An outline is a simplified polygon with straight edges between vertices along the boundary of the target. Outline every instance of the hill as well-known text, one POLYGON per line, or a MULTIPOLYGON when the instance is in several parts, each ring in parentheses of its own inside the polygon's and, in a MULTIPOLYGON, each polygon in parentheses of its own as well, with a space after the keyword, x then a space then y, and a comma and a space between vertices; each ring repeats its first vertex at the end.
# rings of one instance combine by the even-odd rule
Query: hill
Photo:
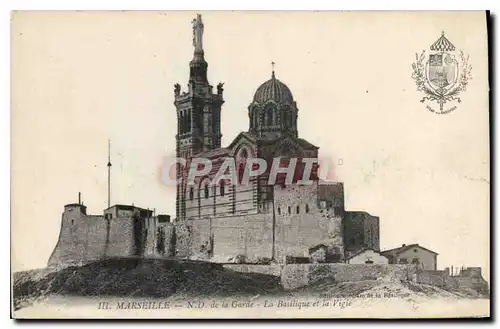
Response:
POLYGON ((332 298, 397 298, 409 300, 413 300, 417 298, 449 298, 453 299, 460 298, 490 298, 488 293, 465 288, 449 290, 434 286, 410 281, 403 281, 388 277, 383 277, 375 280, 370 280, 347 282, 336 282, 329 278, 324 278, 311 283, 308 286, 296 289, 292 293, 296 295, 316 295, 327 299, 332 298))
POLYGON ((45 269, 14 273, 13 283, 14 310, 17 310, 51 295, 80 296, 123 297, 169 297, 175 295, 203 297, 225 297, 233 295, 253 295, 271 293, 279 293, 282 289, 279 283, 279 278, 261 274, 240 273, 225 269, 221 265, 199 261, 159 259, 117 258, 92 263, 82 266, 53 270, 45 269))
POLYGON ((377 279, 351 282, 336 282, 330 277, 324 277, 312 282, 307 286, 285 292, 280 283, 280 277, 254 273, 241 273, 224 268, 219 264, 189 260, 124 258, 116 258, 92 263, 82 266, 59 269, 43 269, 14 273, 13 283, 14 311, 54 296, 103 297, 126 297, 134 299, 143 297, 160 298, 176 297, 181 299, 187 297, 207 298, 212 297, 223 298, 237 296, 266 297, 279 298, 288 296, 294 298, 318 297, 322 299, 345 298, 354 300, 373 299, 394 299, 412 301, 432 298, 437 299, 468 299, 489 298, 489 293, 468 289, 446 290, 433 286, 407 281, 402 281, 386 276, 377 279))

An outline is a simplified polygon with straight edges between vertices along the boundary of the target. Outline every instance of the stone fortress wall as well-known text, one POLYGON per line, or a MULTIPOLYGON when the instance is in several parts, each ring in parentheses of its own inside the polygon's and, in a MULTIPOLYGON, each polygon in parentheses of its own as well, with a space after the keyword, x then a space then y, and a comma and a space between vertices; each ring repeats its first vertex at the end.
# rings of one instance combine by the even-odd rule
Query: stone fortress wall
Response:
MULTIPOLYGON (((324 187, 316 182, 308 186, 278 185, 273 187, 273 196, 267 205, 262 210, 234 216, 208 215, 189 220, 171 222, 170 217, 165 215, 153 216, 151 211, 132 206, 117 205, 105 210, 103 215, 88 215, 84 204, 70 204, 65 206, 62 216, 60 235, 56 246, 49 260, 49 266, 79 264, 111 257, 171 257, 199 259, 223 263, 231 262, 238 258, 245 263, 260 263, 272 260, 276 263, 286 263, 286 257, 308 257, 313 246, 324 245, 333 257, 329 261, 342 262, 345 258, 344 242, 351 238, 345 228, 346 212, 344 211, 343 188, 341 182, 324 187)), ((374 231, 370 241, 378 241, 378 228, 374 231)))
MULTIPOLYGON (((422 270, 413 265, 391 264, 343 264, 344 245, 343 217, 339 216, 340 210, 317 199, 317 186, 302 188, 278 186, 274 188, 275 201, 268 213, 183 221, 171 223, 168 215, 151 216, 151 212, 132 206, 115 206, 105 210, 103 215, 88 215, 83 204, 70 204, 65 206, 62 216, 60 235, 56 246, 49 260, 49 267, 80 265, 90 262, 115 257, 159 258, 164 257, 193 258, 224 263, 224 267, 233 271, 262 273, 279 277, 284 289, 294 289, 325 278, 336 282, 374 280, 386 277, 436 286, 453 291, 468 289, 485 295, 489 294, 489 286, 482 276, 481 268, 463 268, 457 275, 450 274, 449 270, 422 270), (340 256, 330 263, 288 264, 285 256, 308 257, 311 245, 324 245, 333 253, 340 256), (274 263, 267 265, 257 265, 264 259, 272 260, 274 254, 274 263), (229 259, 238 259, 245 264, 228 264, 229 259)), ((367 213, 358 213, 360 217, 366 217, 367 213)))
POLYGON ((344 254, 342 223, 343 199, 343 194, 336 194, 337 201, 329 203, 321 201, 316 182, 308 186, 299 186, 295 185, 285 186, 277 185, 273 187, 273 198, 260 213, 252 213, 234 216, 207 216, 184 221, 175 224, 185 244, 176 246, 180 256, 223 262, 238 257, 246 262, 253 263, 268 259, 283 263, 286 256, 299 257, 308 257, 310 248, 322 244, 328 247, 330 252, 336 255, 337 262, 343 260, 344 254))
POLYGON ((62 216, 60 234, 55 248, 48 261, 48 267, 79 265, 93 261, 114 257, 154 257, 175 254, 171 243, 175 236, 174 227, 164 215, 153 217, 138 217, 133 212, 114 209, 105 210, 103 215, 87 215, 85 206, 81 204, 70 204, 65 206, 62 216), (160 231, 164 231, 164 243, 159 246, 158 241, 160 231))
POLYGON ((489 285, 482 275, 482 269, 479 267, 467 267, 460 270, 459 273, 455 275, 451 273, 449 268, 445 268, 444 270, 426 270, 418 271, 416 277, 417 282, 436 286, 447 289, 456 290, 460 288, 466 288, 468 289, 486 293, 489 291, 489 285))

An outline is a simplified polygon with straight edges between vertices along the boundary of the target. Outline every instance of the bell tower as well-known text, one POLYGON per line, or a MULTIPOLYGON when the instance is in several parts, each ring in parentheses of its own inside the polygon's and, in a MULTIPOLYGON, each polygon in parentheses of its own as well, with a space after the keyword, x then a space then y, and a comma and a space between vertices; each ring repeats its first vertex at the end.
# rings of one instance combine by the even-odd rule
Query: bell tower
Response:
MULTIPOLYGON (((177 83, 174 87, 174 104, 176 108, 177 116, 176 156, 188 160, 200 153, 221 147, 221 109, 223 102, 223 83, 218 83, 216 93, 213 92, 213 86, 209 84, 207 77, 208 64, 204 58, 203 41, 204 25, 200 14, 192 21, 194 54, 190 64, 189 79, 187 91, 181 92, 181 86, 177 83)), ((181 184, 177 186, 177 219, 185 219, 185 206, 186 188, 185 180, 186 172, 178 166, 177 171, 177 178, 181 180, 181 184)))

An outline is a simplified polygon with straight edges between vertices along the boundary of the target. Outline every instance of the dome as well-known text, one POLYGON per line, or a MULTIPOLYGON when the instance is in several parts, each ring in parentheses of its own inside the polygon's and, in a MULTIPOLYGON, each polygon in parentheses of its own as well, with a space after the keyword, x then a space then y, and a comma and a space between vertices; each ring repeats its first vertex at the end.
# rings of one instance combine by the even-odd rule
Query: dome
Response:
POLYGON ((274 101, 277 103, 293 103, 293 96, 289 88, 283 83, 279 80, 275 78, 274 70, 271 79, 265 82, 260 86, 257 89, 254 96, 254 101, 262 104, 270 100, 274 101))

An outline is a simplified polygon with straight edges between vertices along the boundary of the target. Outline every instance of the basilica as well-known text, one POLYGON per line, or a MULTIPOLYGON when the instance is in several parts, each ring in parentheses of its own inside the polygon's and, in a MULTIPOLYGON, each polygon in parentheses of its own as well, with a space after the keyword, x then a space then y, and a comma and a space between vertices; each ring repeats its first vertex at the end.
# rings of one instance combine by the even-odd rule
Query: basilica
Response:
POLYGON ((180 84, 176 84, 174 90, 178 125, 176 139, 176 156, 184 159, 205 158, 212 162, 211 171, 193 184, 187 184, 187 167, 177 166, 177 173, 176 220, 178 235, 177 255, 182 256, 225 261, 230 258, 238 257, 250 262, 266 259, 284 263, 287 257, 309 257, 312 251, 321 250, 330 261, 343 261, 348 253, 367 247, 379 250, 379 219, 364 212, 349 212, 344 209, 344 192, 342 183, 323 182, 317 175, 318 167, 314 166, 309 178, 313 182, 309 185, 294 184, 303 174, 302 162, 298 161, 292 184, 287 184, 280 178, 273 184, 269 184, 269 170, 256 177, 251 177, 247 184, 223 181, 219 184, 210 184, 224 160, 231 156, 242 169, 249 158, 265 159, 268 164, 276 157, 283 159, 282 165, 286 165, 288 159, 318 158, 319 147, 300 137, 297 127, 299 109, 291 91, 286 84, 279 80, 273 70, 269 79, 258 87, 248 107, 248 131, 243 131, 227 146, 221 147, 221 111, 224 101, 223 84, 219 83, 215 90, 207 79, 207 63, 204 58, 203 41, 204 26, 201 16, 197 15, 193 22, 193 39, 194 53, 189 65, 189 82, 186 90, 182 92, 180 84))
POLYGON ((110 182, 111 158, 108 159, 108 206, 100 215, 89 214, 79 195, 78 202, 65 205, 62 215, 59 238, 48 262, 49 267, 75 265, 116 257, 166 258, 196 259, 220 263, 279 264, 308 261, 345 262, 352 256, 366 249, 380 252, 379 231, 379 218, 362 211, 347 211, 344 206, 344 185, 340 182, 326 182, 320 178, 321 164, 308 169, 303 159, 317 159, 319 147, 299 137, 297 126, 299 110, 291 90, 272 73, 270 78, 258 87, 248 107, 249 129, 241 132, 227 147, 221 147, 221 109, 224 102, 222 82, 214 90, 207 80, 207 63, 204 58, 202 17, 198 15, 193 21, 193 37, 194 53, 189 65, 189 84, 184 92, 178 83, 174 88, 175 105, 177 117, 176 156, 187 162, 176 166, 176 218, 133 205, 116 204, 112 206, 110 202, 110 182), (189 178, 190 160, 203 158, 211 166, 193 184, 189 178), (213 185, 215 177, 226 162, 234 162, 235 179, 224 179, 213 185), (250 178, 241 175, 257 158, 267 164, 267 170, 250 178), (280 168, 292 168, 291 161, 298 160, 293 171, 271 177, 276 171, 270 170, 278 157, 280 168), (310 184, 302 184, 304 179, 310 184))

